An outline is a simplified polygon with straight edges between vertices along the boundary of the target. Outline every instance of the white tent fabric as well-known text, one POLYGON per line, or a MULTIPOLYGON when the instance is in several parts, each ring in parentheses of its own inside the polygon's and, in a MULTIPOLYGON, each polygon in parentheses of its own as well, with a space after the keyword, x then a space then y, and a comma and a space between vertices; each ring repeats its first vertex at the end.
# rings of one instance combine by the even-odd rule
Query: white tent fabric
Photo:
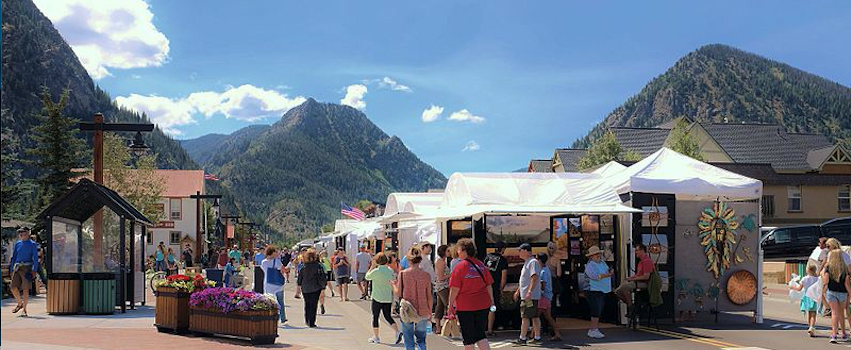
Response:
POLYGON ((423 215, 424 211, 438 207, 442 201, 443 193, 392 193, 388 196, 384 216, 382 216, 380 221, 383 223, 397 222, 402 220, 411 219, 423 215))
POLYGON ((618 193, 636 192, 655 193, 671 193, 676 195, 678 199, 695 200, 714 200, 719 197, 726 200, 745 200, 762 198, 762 181, 740 175, 685 156, 667 148, 663 148, 622 171, 608 175, 606 179, 618 193))
POLYGON ((606 177, 621 171, 627 167, 615 161, 611 161, 599 167, 590 173, 601 175, 599 176, 606 177))
POLYGON ((380 225, 376 219, 368 219, 366 220, 336 220, 335 225, 335 232, 339 235, 352 233, 359 239, 370 239, 375 237, 380 225))
POLYGON ((511 213, 535 215, 550 215, 562 213, 620 213, 641 211, 623 205, 618 195, 613 190, 610 184, 597 174, 569 173, 455 173, 449 179, 443 199, 438 211, 433 215, 437 218, 461 218, 483 213, 511 213))

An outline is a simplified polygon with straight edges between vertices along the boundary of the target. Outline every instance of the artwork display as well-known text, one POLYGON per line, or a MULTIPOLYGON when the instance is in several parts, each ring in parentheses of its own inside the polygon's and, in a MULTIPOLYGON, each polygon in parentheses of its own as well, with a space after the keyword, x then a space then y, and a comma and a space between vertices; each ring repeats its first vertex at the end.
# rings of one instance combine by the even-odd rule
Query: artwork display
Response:
POLYGON ((599 233, 599 216, 595 215, 583 215, 581 218, 581 228, 583 232, 590 232, 599 233))
POLYGON ((667 271, 659 271, 659 274, 662 282, 661 289, 662 292, 667 292, 669 291, 670 283, 669 272, 667 271))
POLYGON ((642 206, 642 227, 668 227, 668 208, 664 206, 642 206))
POLYGON ((642 243, 646 246, 651 259, 657 264, 667 264, 668 260, 668 251, 669 249, 667 235, 663 234, 642 234, 642 243))
POLYGON ((614 234, 614 216, 612 215, 601 215, 600 218, 600 233, 603 234, 614 234))
POLYGON ((548 217, 538 216, 486 216, 486 235, 488 243, 494 243, 498 241, 502 241, 509 245, 514 245, 524 243, 546 243, 550 241, 550 223, 548 217))
POLYGON ((733 248, 736 243, 736 231, 739 227, 735 211, 723 202, 715 202, 712 208, 705 208, 701 214, 698 224, 700 242, 707 259, 706 266, 706 270, 713 273, 716 280, 718 280, 730 266, 731 258, 735 253, 733 248))
POLYGON ((581 219, 577 217, 578 218, 569 218, 569 223, 570 225, 568 227, 569 237, 580 237, 581 235, 581 219))
POLYGON ((566 259, 568 254, 568 241, 569 235, 568 233, 570 224, 567 218, 552 218, 553 236, 553 240, 556 244, 557 248, 556 256, 560 259, 566 259))
POLYGON ((582 232, 582 252, 587 252, 590 247, 595 246, 599 246, 599 234, 596 232, 582 232))
POLYGON ((577 256, 581 255, 580 241, 576 240, 571 240, 570 243, 570 255, 577 256))
POLYGON ((607 241, 602 241, 601 244, 603 252, 602 256, 603 260, 609 262, 614 261, 615 254, 614 253, 614 241, 610 240, 605 240, 607 241))

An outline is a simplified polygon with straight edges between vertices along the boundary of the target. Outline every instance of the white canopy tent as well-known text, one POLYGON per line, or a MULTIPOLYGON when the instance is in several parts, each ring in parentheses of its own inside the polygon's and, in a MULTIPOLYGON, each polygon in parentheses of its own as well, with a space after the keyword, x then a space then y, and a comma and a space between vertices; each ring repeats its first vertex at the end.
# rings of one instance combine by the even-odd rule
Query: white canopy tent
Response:
POLYGON ((569 173, 455 173, 449 179, 441 205, 432 216, 442 219, 463 218, 481 214, 501 214, 552 215, 572 213, 630 213, 639 211, 621 204, 621 200, 610 184, 597 174, 569 173))
POLYGON ((618 172, 609 174, 605 178, 618 193, 638 192, 651 193, 668 193, 675 194, 677 199, 692 200, 710 200, 721 199, 729 201, 735 201, 757 199, 761 198, 762 192, 762 181, 740 175, 699 161, 666 148, 661 149, 629 167, 618 172))
POLYGON ((378 237, 380 224, 377 219, 372 218, 364 220, 336 220, 335 225, 334 237, 345 236, 345 244, 346 254, 350 260, 354 259, 359 247, 359 241, 366 239, 378 238, 383 239, 382 237, 378 237))
POLYGON ((614 174, 623 170, 627 168, 627 167, 615 161, 611 161, 594 170, 590 173, 601 175, 599 176, 605 177, 614 174))

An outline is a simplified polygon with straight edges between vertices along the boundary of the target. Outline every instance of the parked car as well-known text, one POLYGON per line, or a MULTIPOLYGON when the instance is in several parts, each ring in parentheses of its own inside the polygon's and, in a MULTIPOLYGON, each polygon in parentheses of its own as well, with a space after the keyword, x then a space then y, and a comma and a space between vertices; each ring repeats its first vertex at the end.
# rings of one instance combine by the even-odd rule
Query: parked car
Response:
POLYGON ((805 225, 775 228, 768 232, 763 238, 761 242, 765 260, 785 260, 798 259, 805 260, 810 254, 818 243, 819 237, 830 237, 838 239, 844 245, 851 245, 851 217, 833 219, 818 225, 805 225))

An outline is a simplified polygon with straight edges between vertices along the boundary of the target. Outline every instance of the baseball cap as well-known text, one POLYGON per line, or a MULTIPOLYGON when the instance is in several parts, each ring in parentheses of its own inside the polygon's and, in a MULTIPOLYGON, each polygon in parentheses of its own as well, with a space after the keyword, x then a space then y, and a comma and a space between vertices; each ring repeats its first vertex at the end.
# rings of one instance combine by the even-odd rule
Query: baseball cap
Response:
POLYGON ((518 248, 518 249, 523 250, 530 251, 531 253, 532 249, 532 246, 528 243, 522 243, 518 248))

